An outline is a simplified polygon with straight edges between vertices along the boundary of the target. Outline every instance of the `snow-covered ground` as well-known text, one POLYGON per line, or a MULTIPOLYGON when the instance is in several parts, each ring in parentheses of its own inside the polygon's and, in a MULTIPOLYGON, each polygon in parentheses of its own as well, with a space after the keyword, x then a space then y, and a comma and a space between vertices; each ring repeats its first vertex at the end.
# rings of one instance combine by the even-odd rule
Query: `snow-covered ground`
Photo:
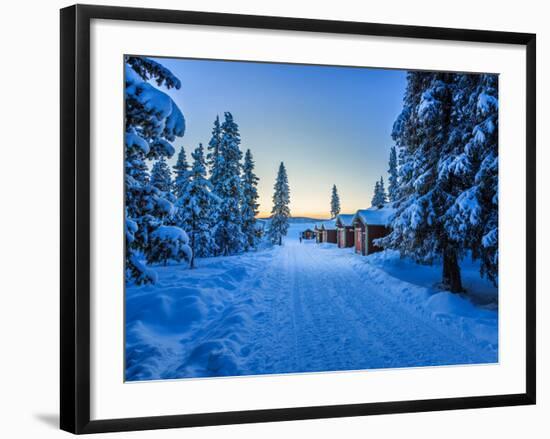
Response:
POLYGON ((314 225, 303 221, 292 223, 284 245, 236 256, 200 259, 195 270, 188 270, 184 264, 156 268, 160 280, 155 286, 129 287, 126 293, 126 379, 132 380, 349 370, 396 367, 490 363, 498 361, 498 297, 496 288, 480 279, 475 264, 469 263, 463 267, 463 284, 474 293, 471 299, 439 290, 440 267, 419 266, 388 251, 364 257, 354 254, 352 249, 339 249, 333 244, 317 244, 313 241, 298 242, 299 232, 314 225))

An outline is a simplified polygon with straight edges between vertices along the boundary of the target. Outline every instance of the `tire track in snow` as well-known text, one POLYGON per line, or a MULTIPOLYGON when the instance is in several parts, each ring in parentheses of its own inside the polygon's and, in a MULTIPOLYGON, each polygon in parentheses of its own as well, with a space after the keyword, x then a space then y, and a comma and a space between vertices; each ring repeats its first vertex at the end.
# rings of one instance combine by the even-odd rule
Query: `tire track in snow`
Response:
POLYGON ((319 314, 323 314, 325 323, 331 320, 331 311, 322 302, 312 303, 312 299, 318 291, 314 291, 313 285, 307 277, 308 273, 311 272, 311 267, 307 267, 298 258, 297 246, 290 244, 288 250, 290 257, 291 261, 289 269, 293 272, 294 287, 291 292, 293 304, 293 318, 296 323, 296 351, 298 355, 298 365, 297 372, 325 370, 327 362, 331 357, 324 343, 323 332, 319 320, 319 314))
POLYGON ((285 262, 288 258, 285 247, 272 249, 274 253, 267 267, 262 265, 256 271, 257 279, 254 283, 258 286, 253 292, 258 302, 258 308, 264 316, 261 321, 255 320, 253 330, 254 338, 251 342, 251 353, 249 361, 244 367, 246 373, 258 374, 285 373, 296 370, 298 362, 296 331, 296 324, 290 299, 295 280, 293 272, 285 262))

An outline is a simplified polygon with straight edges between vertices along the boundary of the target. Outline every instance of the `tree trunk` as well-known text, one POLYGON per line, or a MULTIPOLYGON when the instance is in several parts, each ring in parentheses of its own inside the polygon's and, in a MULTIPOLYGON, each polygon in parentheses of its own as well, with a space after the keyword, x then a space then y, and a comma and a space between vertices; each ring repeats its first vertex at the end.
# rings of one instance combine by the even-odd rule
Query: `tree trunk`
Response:
POLYGON ((444 252, 443 263, 443 283, 445 287, 449 288, 450 291, 454 293, 459 293, 464 291, 462 286, 461 279, 461 274, 457 256, 456 252, 453 249, 448 251, 444 252))
POLYGON ((195 267, 194 260, 195 262, 195 234, 193 233, 191 233, 191 248, 192 252, 190 261, 190 265, 189 267, 190 269, 194 269, 195 267))
POLYGON ((279 239, 279 246, 283 245, 282 244, 282 237, 280 234, 279 239))

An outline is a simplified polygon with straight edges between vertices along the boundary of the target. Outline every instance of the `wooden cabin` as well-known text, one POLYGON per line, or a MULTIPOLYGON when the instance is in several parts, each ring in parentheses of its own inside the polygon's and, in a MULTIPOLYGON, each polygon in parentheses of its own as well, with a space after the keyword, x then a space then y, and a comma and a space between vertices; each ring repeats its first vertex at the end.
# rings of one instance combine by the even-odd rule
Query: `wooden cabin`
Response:
POLYGON ((337 242, 337 231, 335 227, 333 228, 325 228, 323 232, 324 234, 323 242, 331 243, 336 244, 337 242))
POLYGON ((310 240, 315 238, 316 234, 314 231, 308 228, 308 229, 305 230, 301 232, 301 235, 302 239, 310 240))
POLYGON ((353 217, 352 222, 354 230, 354 242, 355 252, 359 254, 366 255, 382 250, 382 248, 375 245, 373 240, 386 236, 391 230, 389 226, 389 221, 394 211, 392 208, 380 208, 373 207, 363 210, 358 210, 353 217))
POLYGON ((337 244, 337 237, 336 220, 327 220, 329 221, 324 221, 320 223, 315 226, 316 239, 317 243, 332 243, 337 244))
POLYGON ((337 239, 337 244, 339 248, 345 248, 354 246, 354 227, 353 222, 354 214, 341 214, 336 217, 337 239))

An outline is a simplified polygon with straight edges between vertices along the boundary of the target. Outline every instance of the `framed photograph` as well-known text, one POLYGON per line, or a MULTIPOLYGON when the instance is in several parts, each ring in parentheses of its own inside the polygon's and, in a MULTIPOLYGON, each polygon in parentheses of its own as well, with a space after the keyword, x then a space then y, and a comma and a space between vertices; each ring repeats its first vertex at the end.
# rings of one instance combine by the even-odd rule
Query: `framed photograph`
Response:
POLYGON ((535 404, 535 38, 533 34, 210 13, 77 5, 61 10, 61 428, 73 434, 535 404))

